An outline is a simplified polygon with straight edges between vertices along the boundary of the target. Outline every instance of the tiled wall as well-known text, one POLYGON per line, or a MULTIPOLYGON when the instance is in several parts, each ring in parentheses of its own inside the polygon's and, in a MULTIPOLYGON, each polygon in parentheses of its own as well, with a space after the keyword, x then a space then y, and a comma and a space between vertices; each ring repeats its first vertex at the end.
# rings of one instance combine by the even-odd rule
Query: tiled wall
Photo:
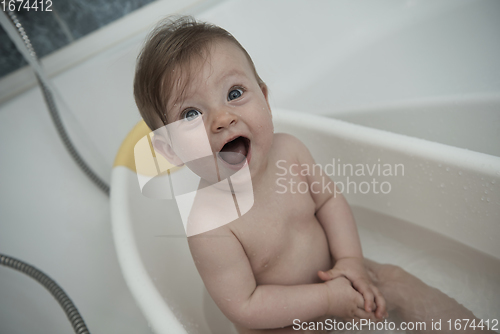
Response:
MULTIPOLYGON (((34 47, 37 54, 40 58, 117 19, 155 0, 52 0, 51 12, 46 12, 23 9, 16 14, 27 33, 34 47)), ((5 75, 27 64, 6 33, 0 26, 0 78, 5 75)), ((29 0, 30 4, 35 0, 29 0)))

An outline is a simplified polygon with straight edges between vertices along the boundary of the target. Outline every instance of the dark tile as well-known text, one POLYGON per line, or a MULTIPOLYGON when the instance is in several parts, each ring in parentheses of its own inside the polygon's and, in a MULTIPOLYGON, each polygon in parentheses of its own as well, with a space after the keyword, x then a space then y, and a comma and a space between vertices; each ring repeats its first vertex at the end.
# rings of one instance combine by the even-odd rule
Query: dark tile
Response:
POLYGON ((55 2, 55 9, 61 18, 67 25, 72 35, 77 39, 124 16, 141 7, 152 2, 152 0, 115 0, 111 1, 107 0, 67 0, 55 2))
POLYGON ((0 78, 8 74, 21 67, 25 66, 27 63, 22 56, 18 51, 14 44, 9 37, 2 27, 0 25, 0 78))
MULTIPOLYGON (((27 10, 23 9, 16 13, 28 36, 39 58, 43 57, 81 37, 106 25, 126 15, 143 6, 153 2, 153 0, 60 0, 52 2, 52 12, 27 10)), ((10 40, 7 34, 1 29, 0 34, 0 77, 1 77, 27 64, 10 40)))
MULTIPOLYGON (((38 57, 40 58, 56 50, 65 45, 69 42, 51 12, 39 12, 23 10, 15 13, 19 21, 22 25, 38 57)), ((25 65, 27 63, 18 59, 23 57, 17 50, 7 34, 2 29, 2 37, 9 40, 0 44, 0 72, 3 76, 25 65), (8 58, 8 65, 4 65, 4 58, 8 58)))
POLYGON ((23 11, 16 13, 16 15, 23 26, 30 39, 32 44, 34 47, 38 57, 42 57, 66 45, 70 42, 63 33, 59 24, 55 18, 53 12, 43 12, 39 11, 35 12, 31 11, 23 11))

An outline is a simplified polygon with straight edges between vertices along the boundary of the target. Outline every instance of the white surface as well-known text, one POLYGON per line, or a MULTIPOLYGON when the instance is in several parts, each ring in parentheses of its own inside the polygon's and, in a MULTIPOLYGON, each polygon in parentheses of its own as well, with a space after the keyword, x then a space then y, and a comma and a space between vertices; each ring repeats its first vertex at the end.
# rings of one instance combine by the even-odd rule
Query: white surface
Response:
MULTIPOLYGON (((463 97, 470 94, 487 93, 498 93, 500 89, 500 62, 500 41, 497 33, 500 29, 500 3, 495 0, 470 1, 466 0, 414 1, 387 0, 374 2, 366 1, 320 1, 294 6, 293 10, 274 21, 274 27, 254 28, 270 36, 258 41, 242 30, 245 22, 239 22, 228 15, 216 19, 223 22, 244 38, 243 45, 251 47, 252 55, 258 59, 257 65, 265 80, 272 79, 271 90, 278 106, 290 109, 322 114, 358 107, 367 107, 395 101, 413 101, 420 98, 444 96, 463 97), (287 74, 268 78, 268 74, 287 74)), ((261 21, 269 23, 279 10, 273 7, 264 11, 261 21)))
MULTIPOLYGON (((50 276, 66 291, 81 313, 91 333, 150 333, 147 323, 131 297, 120 272, 112 239, 108 198, 87 179, 67 154, 52 125, 48 113, 44 110, 41 93, 36 89, 4 105, 0 114, 0 252, 32 264, 50 276)), ((57 303, 43 287, 33 280, 11 269, 0 266, 0 333, 70 333, 71 329, 69 322, 57 303)))
POLYGON ((331 116, 349 122, 411 136, 500 157, 500 93, 493 94, 471 94, 464 96, 451 96, 432 98, 428 98, 411 101, 387 103, 383 105, 372 106, 367 108, 358 108, 334 112, 331 116))
MULTIPOLYGON (((117 202, 133 193, 132 189, 141 192, 137 184, 128 184, 120 181, 122 173, 132 172, 124 167, 116 167, 117 173, 113 174, 112 184, 114 184, 111 194, 111 208, 119 207, 123 210, 112 210, 112 221, 123 223, 119 225, 113 223, 113 233, 116 246, 120 251, 117 252, 122 271, 135 298, 144 312, 152 322, 155 330, 161 328, 160 332, 164 332, 183 333, 183 328, 177 320, 171 310, 154 287, 155 276, 149 276, 142 262, 149 262, 150 254, 141 254, 137 246, 136 239, 142 234, 141 230, 146 230, 142 227, 133 223, 142 222, 143 217, 137 216, 135 208, 135 201, 129 202, 130 205, 122 206, 123 203, 117 202), (138 219, 134 222, 130 221, 133 217, 138 219), (140 287, 139 291, 136 287, 140 287)), ((162 252, 158 252, 155 258, 161 260, 154 264, 161 268, 167 267, 167 272, 176 269, 165 265, 163 258, 168 254, 162 252)), ((144 218, 147 224, 149 223, 148 212, 144 212, 144 218)))

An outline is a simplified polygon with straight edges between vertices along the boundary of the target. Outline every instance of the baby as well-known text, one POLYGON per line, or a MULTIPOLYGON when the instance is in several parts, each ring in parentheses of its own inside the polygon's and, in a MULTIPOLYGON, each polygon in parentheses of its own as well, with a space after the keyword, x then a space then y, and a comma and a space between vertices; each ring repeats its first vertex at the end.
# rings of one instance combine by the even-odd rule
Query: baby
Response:
MULTIPOLYGON (((315 162, 305 145, 290 134, 274 134, 267 86, 258 75, 251 58, 235 38, 222 28, 183 17, 175 21, 162 24, 152 33, 139 58, 134 85, 135 98, 142 116, 152 131, 181 120, 181 124, 193 124, 202 120, 213 156, 219 166, 237 171, 245 166, 250 173, 254 199, 252 208, 237 219, 202 233, 191 236, 188 240, 194 261, 208 291, 220 309, 235 325, 240 333, 251 333, 258 329, 271 329, 294 332, 291 327, 294 320, 307 321, 337 317, 345 319, 368 319, 376 321, 387 317, 385 299, 371 280, 365 267, 357 228, 348 204, 342 195, 319 191, 314 185, 324 184, 323 176, 300 172, 305 165, 313 166, 315 162), (307 182, 310 192, 283 192, 276 182, 278 175, 283 178, 282 168, 289 170, 286 182, 307 182)), ((184 150, 176 149, 169 138, 155 135, 154 148, 177 166, 183 163, 184 150)), ((200 189, 215 182, 203 177, 203 170, 197 172, 202 178, 200 189)))

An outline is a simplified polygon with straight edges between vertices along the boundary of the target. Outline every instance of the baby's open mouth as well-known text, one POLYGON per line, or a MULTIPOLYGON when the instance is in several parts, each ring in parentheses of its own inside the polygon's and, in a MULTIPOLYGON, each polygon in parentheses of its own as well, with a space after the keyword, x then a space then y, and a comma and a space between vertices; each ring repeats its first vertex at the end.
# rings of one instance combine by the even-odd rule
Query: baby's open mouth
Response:
POLYGON ((250 143, 250 139, 240 136, 225 144, 219 153, 220 158, 229 164, 233 165, 237 165, 243 162, 246 158, 248 154, 250 143))

